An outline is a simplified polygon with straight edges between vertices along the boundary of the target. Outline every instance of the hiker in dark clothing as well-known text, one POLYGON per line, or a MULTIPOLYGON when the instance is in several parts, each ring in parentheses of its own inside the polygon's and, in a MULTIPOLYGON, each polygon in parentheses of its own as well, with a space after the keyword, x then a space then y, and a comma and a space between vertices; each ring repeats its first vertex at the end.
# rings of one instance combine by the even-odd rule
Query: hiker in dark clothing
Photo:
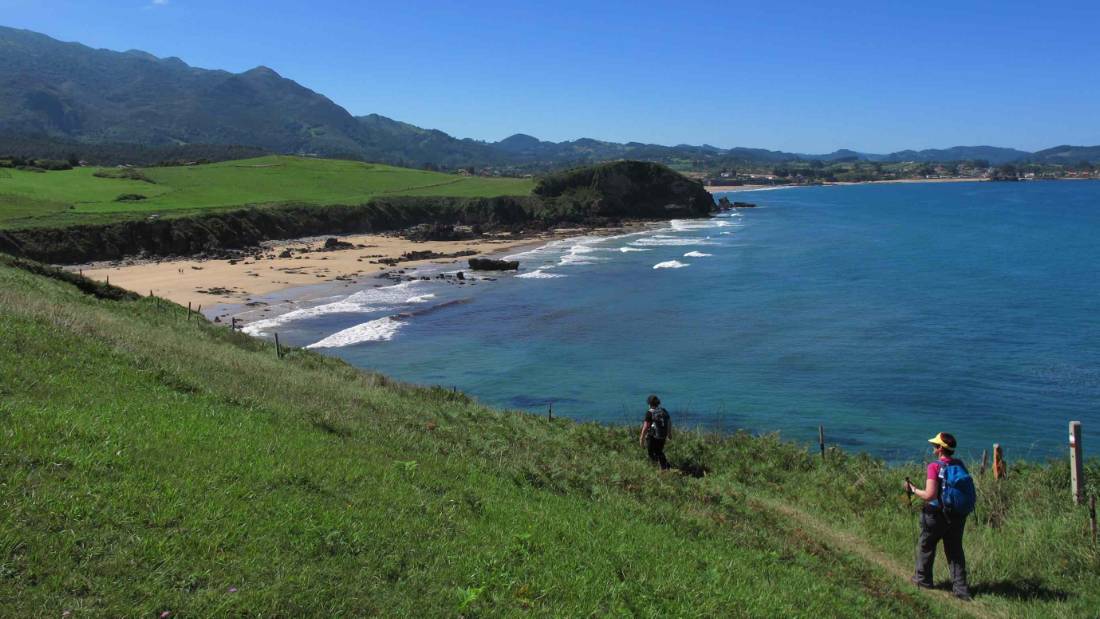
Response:
POLYGON ((650 395, 647 399, 648 408, 642 426, 639 441, 642 446, 646 447, 649 458, 659 464, 662 470, 670 469, 670 465, 665 456, 664 451, 665 442, 671 437, 671 420, 668 412, 660 404, 659 398, 655 395, 650 395))
POLYGON ((907 491, 925 501, 920 520, 921 531, 916 551, 916 569, 911 581, 919 587, 929 588, 933 586, 933 567, 938 543, 942 540, 952 579, 954 595, 963 600, 970 600, 963 540, 966 519, 973 507, 974 498, 973 483, 962 462, 952 457, 956 447, 956 439, 950 434, 941 432, 928 441, 935 445, 934 452, 938 459, 928 465, 925 488, 916 488, 909 481, 905 482, 907 491))

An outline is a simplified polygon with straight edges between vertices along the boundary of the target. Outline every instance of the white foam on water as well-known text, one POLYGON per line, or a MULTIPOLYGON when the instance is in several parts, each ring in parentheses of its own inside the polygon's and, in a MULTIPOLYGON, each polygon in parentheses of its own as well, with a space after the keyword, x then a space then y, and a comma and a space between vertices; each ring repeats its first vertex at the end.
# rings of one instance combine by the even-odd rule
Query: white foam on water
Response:
POLYGON ((390 317, 384 317, 354 326, 331 335, 306 347, 310 349, 321 348, 338 348, 360 343, 391 340, 396 335, 403 325, 403 323, 390 317))
POLYGON ((422 280, 413 280, 398 284, 359 291, 342 300, 306 308, 297 309, 274 317, 249 323, 242 328, 243 332, 255 336, 279 326, 296 321, 330 314, 345 313, 363 313, 380 311, 411 302, 409 298, 409 289, 422 283, 422 280))
POLYGON ((653 266, 653 269, 675 269, 687 267, 691 265, 684 263, 675 260, 661 262, 653 266))
POLYGON ((633 246, 689 246, 712 245, 715 243, 706 239, 694 237, 674 237, 657 235, 653 237, 639 239, 629 244, 633 246))
POLYGON ((618 250, 623 253, 636 252, 644 252, 651 251, 650 249, 638 248, 629 246, 619 247, 618 250))
POLYGON ((705 229, 713 226, 708 220, 685 220, 675 219, 670 221, 671 230, 679 232, 682 231, 689 231, 705 229))
POLYGON ((406 300, 406 303, 413 304, 417 304, 426 302, 431 299, 433 299, 437 296, 433 293, 428 294, 415 296, 410 298, 406 300))
POLYGON ((697 251, 691 251, 684 254, 684 257, 711 257, 712 254, 705 253, 697 251))
POLYGON ((569 251, 574 245, 594 242, 602 239, 601 237, 583 236, 556 240, 549 242, 544 245, 528 250, 506 256, 502 259, 509 260, 527 260, 541 258, 559 257, 561 253, 569 251))
POLYGON ((605 259, 592 255, 603 248, 592 247, 590 243, 603 239, 596 239, 594 240, 586 240, 578 243, 569 248, 568 252, 561 256, 558 263, 560 266, 577 265, 590 265, 605 259))
POLYGON ((547 272, 541 269, 514 276, 520 279, 549 279, 566 277, 565 275, 561 274, 547 272))

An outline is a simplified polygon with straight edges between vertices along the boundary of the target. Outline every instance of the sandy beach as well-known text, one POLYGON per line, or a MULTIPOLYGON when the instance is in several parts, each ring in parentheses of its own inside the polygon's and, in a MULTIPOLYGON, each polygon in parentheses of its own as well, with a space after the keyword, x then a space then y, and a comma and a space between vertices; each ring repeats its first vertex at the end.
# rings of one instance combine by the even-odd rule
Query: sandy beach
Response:
POLYGON ((641 225, 629 224, 623 229, 560 229, 535 235, 500 235, 460 241, 435 241, 415 242, 398 236, 373 234, 339 236, 339 240, 351 244, 352 248, 324 249, 325 237, 264 243, 262 249, 249 257, 238 259, 127 261, 120 263, 99 263, 69 268, 95 280, 103 281, 145 295, 152 294, 183 305, 191 304, 208 308, 218 305, 244 305, 258 297, 292 288, 342 281, 350 283, 376 277, 389 271, 407 271, 428 264, 465 263, 468 258, 477 255, 498 254, 573 236, 619 232, 641 225), (477 254, 401 261, 394 265, 382 261, 401 259, 405 253, 428 251, 443 255, 471 251, 477 254))
MULTIPOLYGON (((817 186, 839 186, 873 184, 943 183, 968 182, 986 182, 990 179, 982 178, 932 178, 928 179, 896 179, 872 181, 850 182, 833 182, 823 183, 817 186)), ((719 186, 704 186, 705 190, 711 193, 728 193, 752 191, 779 188, 813 186, 815 185, 786 184, 766 185, 755 185, 719 186)))
POLYGON ((705 190, 711 193, 728 193, 752 191, 776 187, 788 186, 786 185, 746 185, 724 186, 708 186, 710 185, 704 187, 705 190))

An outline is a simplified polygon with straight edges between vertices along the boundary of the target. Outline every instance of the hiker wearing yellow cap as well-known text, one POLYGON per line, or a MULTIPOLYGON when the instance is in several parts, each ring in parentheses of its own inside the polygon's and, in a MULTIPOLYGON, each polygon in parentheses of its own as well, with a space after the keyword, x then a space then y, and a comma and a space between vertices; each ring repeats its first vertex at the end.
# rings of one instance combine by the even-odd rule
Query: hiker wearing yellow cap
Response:
POLYGON ((951 575, 954 595, 962 600, 970 600, 966 563, 962 540, 967 516, 973 509, 976 498, 973 482, 962 461, 954 458, 957 441, 951 434, 942 431, 928 441, 934 445, 933 452, 938 459, 928 465, 926 482, 924 488, 914 487, 907 478, 905 484, 907 491, 926 501, 921 513, 921 531, 916 551, 916 570, 912 580, 918 587, 931 588, 933 584, 932 575, 937 545, 942 540, 951 575))

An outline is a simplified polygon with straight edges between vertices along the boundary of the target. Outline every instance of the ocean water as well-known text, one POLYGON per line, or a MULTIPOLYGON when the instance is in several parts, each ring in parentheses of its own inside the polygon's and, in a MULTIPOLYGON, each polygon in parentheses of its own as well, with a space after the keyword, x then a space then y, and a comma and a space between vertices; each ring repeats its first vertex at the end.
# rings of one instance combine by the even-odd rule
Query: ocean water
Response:
POLYGON ((678 425, 723 431, 778 432, 786 438, 815 444, 818 424, 825 425, 828 442, 897 461, 918 458, 927 451, 926 439, 942 429, 958 436, 961 454, 975 458, 995 441, 1004 445, 1008 459, 1042 459, 1067 453, 1067 421, 1082 420, 1086 454, 1100 451, 1100 182, 1037 182, 868 185, 794 188, 737 194, 760 205, 710 219, 675 221, 654 231, 617 237, 571 239, 519 254, 521 273, 458 284, 437 280, 344 289, 301 310, 249 326, 254 334, 278 333, 290 345, 308 346, 406 381, 456 387, 489 404, 509 408, 588 420, 639 423, 650 392, 660 395, 678 425))

